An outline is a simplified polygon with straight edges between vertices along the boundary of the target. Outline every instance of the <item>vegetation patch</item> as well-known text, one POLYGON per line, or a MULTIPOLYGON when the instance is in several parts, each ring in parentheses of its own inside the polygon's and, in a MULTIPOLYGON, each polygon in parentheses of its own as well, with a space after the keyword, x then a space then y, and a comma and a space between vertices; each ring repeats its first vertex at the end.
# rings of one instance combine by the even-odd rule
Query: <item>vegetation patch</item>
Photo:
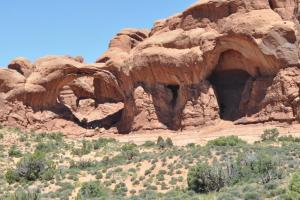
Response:
POLYGON ((275 130, 265 130, 260 141, 250 145, 236 136, 221 137, 211 141, 206 145, 202 146, 192 143, 185 146, 176 146, 170 138, 159 137, 156 142, 148 141, 141 145, 130 143, 120 143, 114 139, 104 138, 93 140, 75 140, 66 138, 60 133, 45 133, 23 132, 18 129, 11 129, 1 128, 0 133, 4 137, 0 142, 0 167, 3 173, 0 177, 0 199, 66 199, 107 199, 126 200, 149 199, 215 199, 219 200, 234 199, 300 199, 300 177, 299 173, 300 163, 300 144, 298 138, 291 136, 279 136, 275 130), (17 138, 12 145, 7 145, 4 141, 10 137, 17 138))

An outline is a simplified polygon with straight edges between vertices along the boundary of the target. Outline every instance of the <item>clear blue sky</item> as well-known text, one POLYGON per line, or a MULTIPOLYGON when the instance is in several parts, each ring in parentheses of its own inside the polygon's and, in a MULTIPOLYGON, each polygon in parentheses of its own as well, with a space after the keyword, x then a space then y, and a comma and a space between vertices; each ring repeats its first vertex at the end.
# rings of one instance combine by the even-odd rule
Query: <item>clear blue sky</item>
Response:
POLYGON ((0 39, 0 66, 6 66, 14 58, 20 56, 26 57, 32 61, 39 57, 46 55, 81 55, 85 58, 87 62, 94 62, 107 48, 110 39, 120 30, 127 27, 146 28, 151 28, 155 20, 167 17, 174 14, 182 11, 197 0, 1 0, 0 11, 0 24, 1 28, 0 39))

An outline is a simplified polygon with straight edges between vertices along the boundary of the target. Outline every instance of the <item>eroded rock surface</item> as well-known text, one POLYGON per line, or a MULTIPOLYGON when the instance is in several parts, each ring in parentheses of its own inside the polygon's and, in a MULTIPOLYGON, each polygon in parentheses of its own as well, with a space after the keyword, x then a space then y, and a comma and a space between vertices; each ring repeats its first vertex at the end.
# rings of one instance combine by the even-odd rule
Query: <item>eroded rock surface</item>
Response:
MULTIPOLYGON (((84 129, 104 128, 113 132, 126 133, 146 130, 167 129, 178 131, 188 129, 196 129, 213 124, 220 120, 228 120, 243 124, 269 122, 274 121, 291 123, 300 121, 299 85, 300 81, 299 44, 299 0, 200 0, 181 13, 156 22, 151 30, 124 29, 111 40, 108 50, 92 64, 85 64, 83 57, 56 56, 44 57, 31 64, 27 59, 19 58, 11 62, 7 69, 0 69, 0 98, 4 98, 6 108, 16 101, 24 106, 20 110, 31 109, 32 113, 39 112, 53 112, 57 115, 64 112, 64 120, 84 129), (98 121, 96 115, 92 118, 87 114, 104 108, 112 111, 98 117, 98 121)), ((11 113, 3 112, 0 123, 4 123, 7 115, 11 116, 11 113)))

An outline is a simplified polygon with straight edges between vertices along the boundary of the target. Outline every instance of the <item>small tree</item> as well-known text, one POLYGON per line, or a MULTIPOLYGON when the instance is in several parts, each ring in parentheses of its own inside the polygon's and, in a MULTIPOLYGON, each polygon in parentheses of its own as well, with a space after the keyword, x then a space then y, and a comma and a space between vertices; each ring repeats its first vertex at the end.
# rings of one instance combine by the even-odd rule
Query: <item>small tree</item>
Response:
POLYGON ((195 167, 191 168, 189 172, 188 173, 188 179, 187 177, 188 184, 188 188, 198 193, 207 193, 213 191, 218 191, 223 187, 225 186, 225 176, 223 171, 221 167, 216 166, 212 167, 207 164, 202 163, 198 163, 195 167))
POLYGON ((274 179, 281 178, 282 178, 283 174, 283 172, 280 168, 280 163, 278 159, 271 156, 272 155, 264 154, 259 154, 255 163, 255 167, 254 167, 256 174, 258 174, 260 177, 263 184, 265 184, 269 182, 274 179))

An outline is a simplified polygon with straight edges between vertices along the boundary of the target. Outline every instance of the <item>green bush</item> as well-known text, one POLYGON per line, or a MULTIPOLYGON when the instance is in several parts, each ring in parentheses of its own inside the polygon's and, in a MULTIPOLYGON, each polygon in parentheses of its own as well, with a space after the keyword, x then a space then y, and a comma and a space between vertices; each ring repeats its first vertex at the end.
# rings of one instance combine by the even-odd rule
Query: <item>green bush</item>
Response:
POLYGON ((22 157, 22 152, 18 149, 17 145, 12 145, 11 148, 10 148, 8 153, 10 157, 22 157))
POLYGON ((76 161, 71 160, 70 163, 70 169, 73 169, 71 168, 75 169, 78 168, 76 169, 80 169, 82 170, 94 167, 98 164, 97 163, 93 161, 87 160, 81 160, 76 162, 76 161))
POLYGON ((154 147, 155 146, 155 142, 151 141, 147 141, 141 146, 148 147, 154 147))
POLYGON ((54 132, 52 133, 51 133, 47 135, 49 139, 50 139, 54 140, 58 142, 62 142, 63 141, 63 137, 64 137, 63 133, 59 132, 54 132))
POLYGON ((114 193, 119 196, 126 196, 127 191, 128 191, 127 187, 125 183, 120 183, 116 184, 116 185, 114 189, 114 193))
POLYGON ((41 152, 36 152, 33 154, 28 154, 23 157, 17 164, 17 165, 16 169, 12 169, 8 170, 5 176, 8 183, 11 183, 19 181, 22 179, 29 181, 34 181, 38 179, 41 179, 45 178, 48 180, 52 179, 54 176, 55 171, 55 167, 53 163, 45 158, 45 154, 41 152))
POLYGON ((93 143, 94 150, 96 150, 106 146, 111 143, 115 143, 117 141, 113 138, 99 138, 98 140, 94 140, 93 143))
POLYGON ((15 192, 15 193, 10 195, 8 199, 9 200, 39 200, 41 199, 40 192, 36 190, 31 191, 25 190, 21 188, 18 188, 15 192))
POLYGON ((122 155, 128 159, 128 160, 132 160, 133 158, 139 154, 139 151, 136 144, 130 143, 126 144, 124 144, 121 148, 122 155))
POLYGON ((12 169, 11 169, 7 170, 7 171, 5 175, 5 178, 8 183, 11 184, 15 182, 18 182, 20 179, 20 177, 16 171, 12 169))
POLYGON ((93 143, 89 141, 85 140, 83 140, 82 143, 82 148, 77 149, 79 148, 77 148, 72 150, 72 152, 75 156, 76 155, 80 156, 89 154, 94 148, 93 143))
POLYGON ((220 168, 216 166, 213 167, 203 163, 199 163, 194 167, 189 170, 187 179, 188 185, 188 189, 191 190, 195 191, 197 193, 207 193, 213 191, 218 191, 223 187, 225 186, 225 176, 221 168, 220 168))
POLYGON ((59 149, 59 147, 61 143, 54 141, 50 141, 46 142, 42 142, 38 143, 36 147, 36 151, 38 151, 46 153, 53 152, 59 149))
POLYGON ((283 174, 283 173, 280 168, 280 164, 278 159, 273 157, 273 156, 265 154, 259 154, 256 162, 255 163, 255 171, 260 177, 263 184, 265 184, 272 180, 280 178, 282 178, 283 174))
POLYGON ((291 135, 287 135, 289 136, 282 136, 278 138, 278 141, 283 142, 300 142, 300 138, 298 137, 294 137, 291 135))
POLYGON ((294 173, 292 177, 291 181, 289 185, 289 189, 293 192, 295 192, 299 194, 300 196, 300 171, 295 173, 294 173))
POLYGON ((220 137, 216 139, 209 141, 208 144, 210 146, 241 146, 246 144, 246 142, 236 136, 230 136, 226 137, 222 136, 223 137, 220 137))
POLYGON ((241 181, 242 178, 244 180, 255 179, 259 178, 264 185, 272 180, 279 179, 283 178, 284 174, 283 167, 282 169, 281 163, 278 157, 264 153, 261 152, 257 153, 253 152, 251 153, 244 153, 238 156, 237 160, 234 164, 230 164, 231 169, 227 171, 230 171, 234 173, 230 174, 229 175, 233 181, 233 182, 237 182, 241 181))
POLYGON ((248 192, 244 194, 244 199, 247 200, 261 200, 262 199, 260 194, 256 193, 258 192, 252 191, 254 192, 248 192))
POLYGON ((282 179, 284 174, 279 160, 276 156, 272 156, 267 154, 252 152, 254 153, 244 153, 238 156, 237 160, 226 161, 221 163, 215 162, 212 167, 207 164, 201 163, 197 165, 189 170, 187 179, 188 183, 188 188, 198 193, 207 193, 213 191, 219 191, 222 187, 236 184, 240 182, 245 181, 254 180, 258 182, 260 180, 264 184, 269 183, 271 180, 282 179))
POLYGON ((84 140, 82 142, 82 148, 74 148, 72 151, 72 152, 74 155, 78 155, 80 156, 85 155, 91 153, 92 150, 97 150, 108 145, 110 143, 115 143, 116 141, 115 139, 111 138, 100 138, 97 140, 90 141, 84 140))
POLYGON ((278 139, 279 133, 278 129, 274 128, 275 129, 268 129, 264 130, 264 132, 261 136, 261 140, 264 141, 276 141, 278 139))
POLYGON ((109 189, 105 188, 100 182, 96 181, 91 181, 93 182, 88 182, 83 184, 79 191, 77 195, 76 200, 86 200, 90 199, 105 200, 109 199, 110 193, 109 189))

